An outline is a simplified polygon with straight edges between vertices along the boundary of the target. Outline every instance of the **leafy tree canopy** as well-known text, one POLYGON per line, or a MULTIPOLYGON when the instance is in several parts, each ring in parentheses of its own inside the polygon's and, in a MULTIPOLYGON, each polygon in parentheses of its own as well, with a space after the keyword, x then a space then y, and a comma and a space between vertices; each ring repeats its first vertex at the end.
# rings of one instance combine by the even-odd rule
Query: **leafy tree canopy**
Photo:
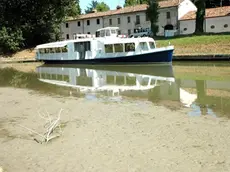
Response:
POLYGON ((86 14, 91 13, 94 11, 92 10, 97 10, 99 12, 107 11, 111 9, 109 7, 106 3, 102 2, 99 2, 95 0, 92 0, 89 5, 85 11, 86 14))
POLYGON ((146 14, 148 17, 151 23, 151 30, 153 33, 153 35, 156 35, 157 34, 159 27, 158 29, 157 21, 158 23, 159 10, 158 12, 159 7, 158 0, 147 0, 148 7, 146 13, 146 14))
POLYGON ((0 9, 1 13, 0 18, 0 40, 1 46, 0 53, 13 52, 17 51, 20 48, 27 47, 31 47, 41 43, 57 40, 59 37, 59 28, 62 21, 64 21, 67 16, 75 16, 80 14, 79 0, 60 0, 56 1, 52 0, 0 0, 0 9))

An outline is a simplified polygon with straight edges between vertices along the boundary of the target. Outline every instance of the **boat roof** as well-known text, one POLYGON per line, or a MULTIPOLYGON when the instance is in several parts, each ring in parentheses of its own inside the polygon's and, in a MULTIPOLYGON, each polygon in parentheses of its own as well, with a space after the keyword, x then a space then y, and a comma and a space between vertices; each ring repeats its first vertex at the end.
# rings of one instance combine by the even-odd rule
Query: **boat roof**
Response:
POLYGON ((96 31, 107 30, 110 29, 108 30, 115 29, 119 29, 119 27, 107 27, 99 29, 96 31))
POLYGON ((143 37, 141 38, 118 38, 108 39, 104 39, 103 43, 105 44, 109 44, 124 43, 129 43, 144 42, 154 42, 154 39, 153 38, 145 37, 145 38, 143 37))
POLYGON ((35 49, 48 48, 54 48, 63 47, 67 45, 68 43, 79 42, 83 42, 92 40, 92 38, 85 38, 83 39, 74 39, 61 41, 48 43, 37 45, 35 49))

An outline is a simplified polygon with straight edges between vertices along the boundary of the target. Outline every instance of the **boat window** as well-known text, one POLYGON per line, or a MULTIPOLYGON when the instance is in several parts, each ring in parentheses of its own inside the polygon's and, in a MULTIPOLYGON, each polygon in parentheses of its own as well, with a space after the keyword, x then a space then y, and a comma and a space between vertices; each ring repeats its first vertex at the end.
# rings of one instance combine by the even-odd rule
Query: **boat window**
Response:
POLYGON ((111 30, 112 35, 113 34, 116 34, 116 30, 111 30))
POLYGON ((100 32, 98 30, 96 33, 96 37, 100 37, 100 32))
POLYGON ((126 43, 125 46, 125 52, 128 52, 135 51, 135 43, 126 43))
POLYGON ((116 76, 116 79, 115 84, 118 85, 125 85, 124 82, 125 84, 125 80, 124 76, 116 76))
POLYGON ((103 30, 101 30, 101 37, 104 37, 105 35, 105 31, 103 30))
POLYGON ((113 45, 112 44, 108 44, 106 45, 105 46, 105 52, 108 53, 113 53, 113 45))
POLYGON ((114 84, 115 80, 114 76, 110 75, 107 75, 106 78, 107 84, 114 84))
POLYGON ((60 49, 59 47, 55 49, 56 53, 61 53, 61 47, 60 49))
POLYGON ((75 52, 79 52, 90 51, 91 49, 90 41, 85 41, 87 42, 75 42, 74 45, 74 50, 75 52))
POLYGON ((123 44, 114 44, 115 53, 116 52, 123 52, 123 44))
POLYGON ((45 52, 45 50, 44 49, 40 49, 39 52, 40 54, 44 54, 45 52))
POLYGON ((49 53, 49 49, 47 48, 43 49, 45 50, 45 53, 49 53))
POLYGON ((106 36, 110 36, 110 30, 106 30, 106 36))
POLYGON ((149 42, 149 45, 151 49, 152 49, 156 48, 154 42, 149 42))
POLYGON ((50 48, 50 53, 55 53, 55 48, 50 48))
POLYGON ((141 51, 142 50, 148 50, 148 47, 147 42, 140 42, 141 51))
POLYGON ((68 52, 67 51, 67 46, 63 47, 62 48, 62 53, 68 52))
POLYGON ((132 85, 136 85, 136 77, 130 76, 126 76, 126 85, 130 85, 128 86, 132 85))

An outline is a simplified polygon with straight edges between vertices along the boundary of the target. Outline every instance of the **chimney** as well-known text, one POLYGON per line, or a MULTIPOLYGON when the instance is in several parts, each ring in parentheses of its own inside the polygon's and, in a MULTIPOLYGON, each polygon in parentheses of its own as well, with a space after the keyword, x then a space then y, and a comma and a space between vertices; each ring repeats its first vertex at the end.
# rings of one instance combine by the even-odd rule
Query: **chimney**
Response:
POLYGON ((97 9, 93 9, 92 12, 93 13, 97 13, 97 9))
POLYGON ((121 6, 117 5, 116 9, 118 10, 122 8, 121 6))

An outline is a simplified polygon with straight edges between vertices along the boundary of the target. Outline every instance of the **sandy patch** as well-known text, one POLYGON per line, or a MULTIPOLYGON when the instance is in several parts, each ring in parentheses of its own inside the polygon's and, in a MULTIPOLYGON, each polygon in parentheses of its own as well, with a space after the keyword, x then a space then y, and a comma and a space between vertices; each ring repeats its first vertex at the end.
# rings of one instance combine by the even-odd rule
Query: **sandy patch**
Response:
POLYGON ((126 172, 148 172, 152 171, 177 172, 192 172, 196 171, 209 172, 225 172, 230 171, 230 124, 229 120, 223 118, 201 117, 190 117, 186 114, 187 110, 172 111, 162 106, 156 106, 150 103, 131 102, 111 103, 96 102, 72 97, 68 98, 49 97, 44 95, 39 95, 34 92, 26 90, 9 88, 0 88, 0 165, 9 172, 28 172, 37 171, 41 172, 45 171, 50 172, 96 171, 105 172, 113 171, 126 172), (52 114, 57 114, 61 107, 64 109, 61 119, 67 125, 64 129, 64 134, 59 138, 47 144, 38 144, 33 139, 33 135, 15 124, 20 124, 40 131, 44 124, 37 114, 38 109, 49 111, 52 114))

